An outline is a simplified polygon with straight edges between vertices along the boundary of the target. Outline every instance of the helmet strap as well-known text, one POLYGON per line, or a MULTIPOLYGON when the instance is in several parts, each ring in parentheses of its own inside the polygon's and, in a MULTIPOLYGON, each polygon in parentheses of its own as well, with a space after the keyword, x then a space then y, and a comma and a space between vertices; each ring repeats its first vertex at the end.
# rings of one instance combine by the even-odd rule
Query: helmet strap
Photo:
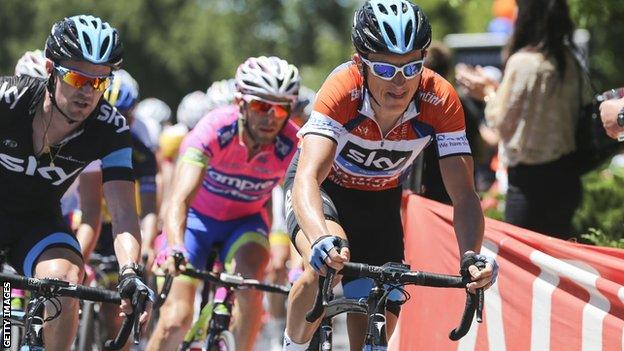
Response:
POLYGON ((47 89, 48 91, 49 96, 53 106, 58 110, 65 119, 68 124, 72 124, 80 122, 79 120, 76 120, 70 117, 65 113, 61 110, 56 101, 54 94, 56 85, 54 81, 55 80, 55 76, 53 73, 48 79, 47 89))

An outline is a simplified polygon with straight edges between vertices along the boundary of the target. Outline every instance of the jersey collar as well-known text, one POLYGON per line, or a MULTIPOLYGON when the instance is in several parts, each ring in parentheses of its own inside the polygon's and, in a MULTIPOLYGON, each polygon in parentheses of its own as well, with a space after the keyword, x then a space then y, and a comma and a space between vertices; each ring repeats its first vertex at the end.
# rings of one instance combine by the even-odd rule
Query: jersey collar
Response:
MULTIPOLYGON (((363 88, 363 94, 362 103, 358 112, 363 115, 372 119, 375 119, 375 114, 373 109, 371 105, 371 101, 370 96, 368 89, 363 88)), ((400 120, 404 122, 413 118, 417 117, 420 113, 418 106, 416 95, 409 104, 407 108, 403 114, 403 116, 400 120)))

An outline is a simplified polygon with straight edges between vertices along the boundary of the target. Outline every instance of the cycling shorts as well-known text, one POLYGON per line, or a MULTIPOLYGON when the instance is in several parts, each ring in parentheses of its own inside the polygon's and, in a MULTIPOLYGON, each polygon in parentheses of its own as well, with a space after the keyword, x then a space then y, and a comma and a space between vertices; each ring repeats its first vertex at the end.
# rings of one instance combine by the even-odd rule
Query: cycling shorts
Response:
MULTIPOLYGON (((352 262, 365 263, 373 265, 382 265, 388 262, 403 262, 404 252, 402 223, 400 214, 402 191, 401 187, 377 191, 368 191, 342 187, 326 179, 322 184, 320 189, 323 206, 323 211, 325 218, 340 224, 346 233, 349 244, 352 262)), ((296 249, 295 238, 300 229, 292 209, 291 194, 299 153, 297 153, 293 159, 286 174, 284 186, 286 195, 286 216, 288 231, 296 249)), ((349 277, 343 277, 342 282, 345 296, 352 298, 367 297, 373 282, 368 279, 356 279, 349 277)), ((402 300, 402 295, 394 290, 391 296, 391 300, 402 300)))
POLYGON ((63 247, 75 252, 78 256, 82 257, 80 247, 75 235, 71 230, 60 214, 58 216, 50 215, 40 215, 28 217, 20 217, 0 215, 0 248, 8 249, 7 261, 18 273, 28 277, 34 277, 36 263, 43 252, 51 248, 58 247, 63 247))
POLYGON ((263 215, 259 213, 233 220, 221 221, 201 214, 192 208, 190 208, 188 214, 184 240, 186 249, 188 254, 188 261, 192 266, 199 269, 205 269, 211 249, 217 244, 220 246, 219 259, 226 265, 226 269, 239 248, 245 244, 254 242, 264 247, 268 250, 269 246, 268 239, 268 227, 267 222, 263 215))

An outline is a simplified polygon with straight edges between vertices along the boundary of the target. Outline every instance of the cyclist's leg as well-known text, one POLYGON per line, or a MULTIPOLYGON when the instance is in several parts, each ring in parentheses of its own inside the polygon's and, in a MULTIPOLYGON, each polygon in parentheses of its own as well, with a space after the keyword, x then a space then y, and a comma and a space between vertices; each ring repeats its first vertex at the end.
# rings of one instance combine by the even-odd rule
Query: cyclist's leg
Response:
MULTIPOLYGON (((225 242, 221 252, 222 259, 226 264, 228 271, 233 271, 240 274, 246 278, 251 278, 263 281, 269 259, 269 245, 267 237, 267 226, 265 221, 259 213, 236 221, 238 224, 236 228, 225 242)), ((231 329, 235 337, 237 350, 251 350, 261 326, 262 309, 262 292, 254 290, 245 290, 236 292, 236 301, 233 311, 233 319, 231 329)))
MULTIPOLYGON (((74 283, 81 283, 84 275, 83 262, 78 241, 59 215, 58 217, 32 219, 33 223, 23 222, 21 228, 25 239, 15 246, 15 250, 10 253, 11 262, 18 263, 13 265, 21 273, 29 277, 58 279, 74 283)), ((61 312, 57 319, 44 323, 44 341, 46 345, 46 350, 69 350, 77 332, 78 320, 79 300, 72 298, 60 298, 61 312)), ((58 311, 50 304, 46 304, 45 317, 53 315, 58 311)))
MULTIPOLYGON (((351 261, 366 263, 374 265, 382 265, 388 262, 402 262, 404 249, 403 244, 403 232, 400 214, 401 192, 400 188, 371 192, 360 191, 341 188, 326 183, 325 188, 332 199, 340 216, 341 223, 346 231, 349 242, 351 257, 351 261)), ((359 314, 348 314, 347 323, 351 350, 361 350, 363 345, 367 327, 367 316, 359 314)), ((348 277, 343 277, 342 282, 345 296, 354 298, 367 297, 370 288, 360 285, 360 289, 352 289, 355 285, 350 283, 355 279, 348 277)), ((388 317, 386 321, 386 329, 388 338, 394 329, 396 322, 396 315, 385 313, 388 317)), ((395 290, 391 295, 391 299, 399 299, 403 296, 395 290)), ((396 308, 391 308, 394 313, 398 313, 396 308)), ((368 287, 373 287, 370 281, 368 287)))
MULTIPOLYGON (((174 279, 168 296, 160 311, 160 317, 147 346, 146 350, 158 351, 169 350, 176 350, 183 340, 185 334, 191 326, 194 308, 195 295, 199 281, 182 275, 174 279)), ((185 232, 185 244, 188 254, 188 259, 190 266, 198 268, 205 267, 208 255, 215 239, 221 234, 222 224, 215 220, 197 213, 191 208, 187 218, 187 228, 185 232)))
MULTIPOLYGON (((284 284, 288 282, 288 270, 287 263, 289 260, 291 251, 290 239, 287 233, 283 232, 272 232, 269 237, 270 247, 270 263, 267 272, 267 282, 275 284, 284 284)), ((286 296, 279 294, 270 294, 267 296, 269 312, 272 318, 281 319, 285 318, 286 314, 286 296)))
MULTIPOLYGON (((310 251, 311 244, 303 233, 300 230, 295 237, 295 245, 302 257, 304 268, 303 272, 292 286, 288 299, 286 335, 285 346, 290 341, 293 350, 297 350, 296 346, 303 346, 309 343, 321 319, 314 323, 308 323, 305 319, 306 313, 312 308, 318 289, 318 275, 314 269, 309 265, 310 251)), ((326 220, 326 224, 330 232, 334 235, 346 238, 346 234, 340 225, 334 221, 326 220)), ((285 350, 290 350, 290 348, 285 348, 285 350)))
MULTIPOLYGON (((104 332, 102 340, 113 338, 116 332, 120 329, 123 317, 119 315, 119 306, 112 304, 100 304, 100 310, 105 324, 99 330, 104 332)), ((104 256, 110 256, 115 254, 112 236, 112 223, 106 222, 101 225, 100 237, 99 237, 94 252, 104 256)), ((108 273, 109 285, 105 288, 115 291, 118 283, 118 273, 119 267, 117 267, 115 272, 108 273)), ((131 337, 128 340, 121 350, 125 351, 129 350, 131 337)))

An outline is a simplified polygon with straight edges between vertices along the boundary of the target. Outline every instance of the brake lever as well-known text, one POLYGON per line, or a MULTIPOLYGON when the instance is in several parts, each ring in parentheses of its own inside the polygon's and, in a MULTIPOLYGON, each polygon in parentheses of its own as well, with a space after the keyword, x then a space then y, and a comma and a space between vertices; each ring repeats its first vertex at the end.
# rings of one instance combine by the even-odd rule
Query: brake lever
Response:
POLYGON ((140 317, 145 310, 146 305, 146 301, 148 297, 148 292, 146 289, 142 289, 134 293, 132 302, 133 306, 134 313, 133 328, 134 328, 133 332, 134 344, 137 345, 140 343, 140 317))

